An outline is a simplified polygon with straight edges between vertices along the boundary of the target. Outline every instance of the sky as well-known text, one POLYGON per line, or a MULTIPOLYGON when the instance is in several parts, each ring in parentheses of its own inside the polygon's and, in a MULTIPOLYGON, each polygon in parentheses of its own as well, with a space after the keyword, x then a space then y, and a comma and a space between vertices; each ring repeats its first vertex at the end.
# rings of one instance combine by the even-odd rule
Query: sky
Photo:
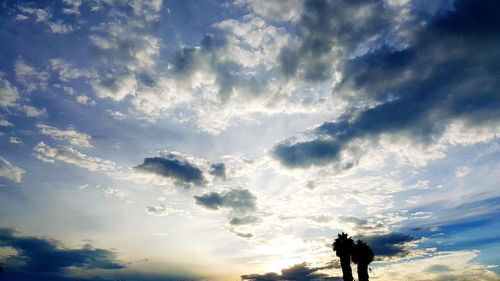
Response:
POLYGON ((0 0, 0 252, 1 280, 101 281, 110 280, 150 281, 159 280, 341 280, 342 273, 331 244, 338 233, 345 232, 370 244, 376 256, 370 271, 371 280, 500 280, 500 51, 500 1, 448 0, 425 1, 393 0, 83 0, 26 1, 0 0))

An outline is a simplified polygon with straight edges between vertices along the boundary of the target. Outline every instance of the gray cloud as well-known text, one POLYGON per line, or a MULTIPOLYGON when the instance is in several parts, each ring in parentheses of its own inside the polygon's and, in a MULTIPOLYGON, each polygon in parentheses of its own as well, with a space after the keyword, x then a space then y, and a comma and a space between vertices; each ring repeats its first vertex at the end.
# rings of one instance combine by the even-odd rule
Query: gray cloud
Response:
POLYGON ((233 229, 230 229, 230 232, 234 233, 236 235, 241 238, 246 239, 248 239, 253 238, 253 234, 249 233, 247 233, 239 232, 233 229))
POLYGON ((376 257, 402 257, 407 256, 410 252, 408 248, 407 243, 418 242, 419 238, 409 235, 401 233, 388 233, 388 234, 368 236, 360 236, 359 238, 365 241, 372 249, 376 257))
POLYGON ((281 274, 276 273, 254 274, 241 275, 242 280, 261 281, 284 281, 288 280, 307 281, 324 281, 328 280, 335 281, 341 281, 343 277, 332 277, 318 271, 332 268, 334 266, 331 265, 323 267, 311 267, 306 263, 301 263, 281 270, 281 274))
POLYGON ((351 223, 355 225, 357 231, 362 233, 371 232, 379 232, 384 230, 385 228, 384 224, 380 222, 373 222, 366 219, 361 219, 356 217, 348 216, 340 216, 338 221, 345 223, 351 223))
MULTIPOLYGON (((499 119, 500 96, 498 90, 500 83, 496 78, 500 72, 497 62, 500 58, 499 43, 500 21, 496 15, 500 12, 500 5, 495 2, 482 3, 471 1, 456 1, 454 10, 438 14, 419 30, 414 30, 406 48, 397 48, 389 43, 374 46, 366 53, 343 62, 341 69, 344 78, 337 87, 336 92, 346 95, 354 92, 356 100, 373 105, 368 107, 354 107, 336 122, 326 122, 312 132, 315 137, 310 141, 295 142, 285 141, 276 145, 273 150, 273 155, 284 165, 290 167, 305 167, 339 162, 340 156, 355 141, 361 139, 376 140, 381 134, 397 134, 406 136, 421 143, 428 144, 440 138, 448 125, 457 119, 471 127, 487 124, 499 119)), ((352 48, 355 42, 362 42, 363 33, 371 34, 381 28, 356 31, 352 34, 344 34, 343 22, 332 39, 352 48)), ((377 1, 353 1, 370 5, 369 13, 377 14, 377 1)), ((387 24, 383 18, 378 21, 368 24, 378 26, 387 24)), ((323 15, 318 11, 319 21, 328 14, 323 15)), ((342 21, 341 17, 333 22, 342 21)))
POLYGON ((334 73, 338 59, 347 55, 355 50, 359 45, 368 43, 372 41, 382 41, 390 31, 391 26, 389 20, 391 13, 383 1, 327 1, 316 1, 310 0, 304 2, 301 17, 297 24, 298 35, 301 42, 298 48, 287 46, 281 50, 279 58, 283 74, 289 77, 294 76, 299 72, 303 79, 315 81, 330 79, 334 73))
POLYGON ((215 192, 211 192, 200 196, 193 196, 197 204, 205 208, 212 210, 217 210, 221 208, 226 208, 238 213, 243 214, 256 210, 256 198, 249 190, 245 189, 231 189, 231 190, 224 192, 219 193, 215 192))
POLYGON ((217 177, 224 179, 226 178, 226 168, 224 163, 216 163, 211 165, 209 173, 214 176, 217 177))
POLYGON ((73 249, 61 248, 55 241, 33 237, 26 237, 18 236, 12 229, 0 228, 0 245, 4 247, 13 247, 19 254, 11 258, 23 262, 20 269, 24 271, 36 273, 61 272, 63 270, 72 267, 87 269, 119 269, 125 267, 116 261, 114 253, 108 250, 95 248, 88 244, 81 248, 77 249, 73 249))
POLYGON ((143 163, 135 167, 135 169, 152 173, 165 177, 170 178, 177 182, 178 184, 187 185, 202 185, 204 181, 203 173, 201 169, 185 160, 178 157, 172 154, 170 154, 163 157, 157 157, 145 158, 143 163))
POLYGON ((235 226, 245 225, 249 224, 253 224, 258 223, 262 221, 260 218, 253 216, 246 216, 242 217, 235 217, 230 220, 230 225, 235 226))
POLYGON ((274 156, 284 165, 291 168, 298 167, 305 168, 314 165, 324 165, 329 163, 338 159, 341 146, 335 141, 319 139, 316 139, 311 141, 294 143, 287 141, 280 143, 274 147, 273 152, 274 156))

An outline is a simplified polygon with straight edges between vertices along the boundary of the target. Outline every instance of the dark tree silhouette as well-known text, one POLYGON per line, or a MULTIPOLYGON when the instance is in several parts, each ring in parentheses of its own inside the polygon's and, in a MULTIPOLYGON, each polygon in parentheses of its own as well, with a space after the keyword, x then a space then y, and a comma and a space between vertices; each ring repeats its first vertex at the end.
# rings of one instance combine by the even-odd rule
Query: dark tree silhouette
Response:
POLYGON ((351 255, 352 257, 352 261, 357 264, 358 281, 369 281, 368 266, 374 259, 374 254, 371 248, 363 241, 358 239, 355 244, 351 255))
POLYGON ((351 266, 350 264, 351 258, 350 256, 354 246, 354 242, 351 237, 348 237, 349 234, 341 232, 335 240, 333 244, 333 251, 335 251, 337 256, 340 258, 341 266, 343 274, 343 281, 353 281, 351 266))

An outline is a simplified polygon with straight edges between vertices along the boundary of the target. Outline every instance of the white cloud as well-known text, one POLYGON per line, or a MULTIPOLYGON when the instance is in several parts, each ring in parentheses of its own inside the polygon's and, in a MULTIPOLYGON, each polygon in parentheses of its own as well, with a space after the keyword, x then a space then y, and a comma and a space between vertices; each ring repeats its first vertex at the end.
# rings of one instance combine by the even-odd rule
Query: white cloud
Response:
POLYGON ((474 280, 494 281, 499 280, 498 276, 493 270, 493 266, 486 265, 479 263, 473 260, 479 255, 479 251, 459 251, 455 252, 442 252, 425 258, 415 259, 387 266, 380 267, 376 267, 370 275, 370 279, 377 280, 387 280, 389 275, 391 280, 399 281, 408 280, 430 281, 431 280, 455 280, 459 281, 474 280))
POLYGON ((106 110, 110 116, 114 118, 114 119, 121 120, 125 119, 126 117, 127 116, 123 113, 119 111, 115 111, 111 110, 107 109, 109 110, 106 110))
POLYGON ((87 96, 85 95, 78 95, 75 100, 76 100, 77 103, 85 105, 95 106, 96 104, 96 102, 87 96))
POLYGON ((19 57, 15 62, 14 69, 15 74, 18 81, 25 87, 28 92, 31 92, 37 90, 43 90, 47 88, 48 78, 48 73, 44 71, 39 70, 35 67, 29 64, 19 57))
POLYGON ((0 156, 0 177, 3 177, 15 182, 19 183, 22 180, 22 176, 25 171, 20 168, 13 165, 7 160, 4 158, 0 156))
POLYGON ((251 16, 245 16, 242 21, 232 20, 226 20, 215 24, 214 27, 224 31, 229 41, 225 49, 220 54, 222 60, 233 60, 245 67, 255 67, 261 65, 267 69, 278 66, 277 59, 282 47, 292 44, 292 40, 286 31, 282 28, 276 27, 265 22, 262 18, 251 16))
POLYGON ((10 82, 2 77, 2 73, 0 73, 0 107, 6 108, 7 107, 12 107, 17 105, 17 101, 19 100, 20 96, 16 88, 17 87, 12 86, 10 82))
POLYGON ((63 14, 67 14, 69 15, 71 14, 80 15, 80 10, 79 10, 82 3, 82 0, 63 0, 63 3, 68 6, 67 8, 63 8, 62 11, 63 14))
POLYGON ((9 142, 9 143, 17 145, 24 143, 18 138, 16 137, 10 137, 9 142))
POLYGON ((49 62, 51 70, 57 72, 59 79, 66 82, 72 80, 80 78, 91 78, 97 75, 92 71, 87 69, 74 67, 74 65, 62 59, 51 59, 49 62))
MULTIPOLYGON (((37 22, 45 22, 49 20, 52 16, 51 10, 47 9, 43 9, 28 7, 18 6, 19 10, 23 13, 27 15, 31 15, 35 16, 36 23, 37 22)), ((25 17, 27 16, 23 15, 21 16, 25 17)))
POLYGON ((92 138, 88 134, 76 131, 75 129, 70 127, 69 129, 65 130, 58 129, 58 128, 42 124, 37 124, 37 126, 40 130, 40 134, 48 135, 55 139, 64 140, 68 141, 69 143, 73 145, 82 147, 89 148, 93 147, 91 143, 92 138))
POLYGON ((17 14, 15 19, 17 20, 15 21, 24 21, 28 19, 29 19, 29 17, 25 15, 21 14, 17 14))
MULTIPOLYGON (((72 32, 75 28, 72 26, 63 22, 62 20, 55 21, 51 21, 53 14, 50 8, 43 9, 28 7, 18 6, 18 8, 21 13, 16 15, 16 21, 24 21, 30 18, 30 17, 34 17, 37 23, 45 23, 48 27, 49 32, 59 34, 67 33, 72 32)), ((72 8, 64 8, 62 11, 63 13, 68 14, 74 13, 75 14, 80 14, 78 9, 82 1, 72 1, 74 3, 72 8)))
POLYGON ((39 109, 33 106, 28 105, 24 105, 20 107, 23 112, 25 113, 27 117, 31 117, 36 118, 48 116, 45 108, 41 109, 39 109))
POLYGON ((138 85, 135 76, 132 74, 129 73, 121 75, 106 74, 103 78, 99 79, 93 81, 92 84, 97 96, 101 98, 110 98, 116 101, 119 101, 130 95, 134 95, 136 93, 138 85))
POLYGON ((96 157, 89 156, 78 151, 70 147, 62 146, 52 147, 47 145, 43 142, 41 142, 36 145, 34 149, 35 155, 38 159, 43 161, 53 163, 59 161, 77 166, 86 169, 90 171, 96 171, 106 173, 113 173, 117 171, 117 166, 114 162, 96 157))
POLYGON ((74 27, 70 25, 62 23, 61 21, 56 21, 58 22, 49 22, 47 23, 51 32, 54 33, 59 34, 63 34, 71 32, 74 30, 74 27))
POLYGON ((0 126, 3 127, 9 127, 13 126, 13 124, 7 120, 3 119, 0 119, 0 126))
POLYGON ((269 20, 282 21, 294 21, 298 20, 301 13, 304 0, 289 0, 285 2, 281 0, 237 0, 233 2, 237 5, 245 5, 249 7, 254 13, 263 17, 269 20))

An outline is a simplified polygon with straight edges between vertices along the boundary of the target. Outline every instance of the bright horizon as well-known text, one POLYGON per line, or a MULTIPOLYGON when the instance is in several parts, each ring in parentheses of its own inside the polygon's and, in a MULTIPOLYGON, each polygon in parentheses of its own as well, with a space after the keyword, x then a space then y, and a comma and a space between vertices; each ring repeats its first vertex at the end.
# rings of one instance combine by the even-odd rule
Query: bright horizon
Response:
POLYGON ((0 237, 0 280, 102 281, 107 280, 239 280, 243 274, 250 280, 286 280, 303 273, 302 280, 341 280, 342 273, 331 243, 341 231, 364 240, 373 248, 376 258, 370 265, 371 280, 500 280, 499 176, 500 172, 500 67, 500 3, 495 1, 428 1, 394 0, 367 1, 293 0, 205 0, 88 0, 18 1, 0 0, 0 237))

